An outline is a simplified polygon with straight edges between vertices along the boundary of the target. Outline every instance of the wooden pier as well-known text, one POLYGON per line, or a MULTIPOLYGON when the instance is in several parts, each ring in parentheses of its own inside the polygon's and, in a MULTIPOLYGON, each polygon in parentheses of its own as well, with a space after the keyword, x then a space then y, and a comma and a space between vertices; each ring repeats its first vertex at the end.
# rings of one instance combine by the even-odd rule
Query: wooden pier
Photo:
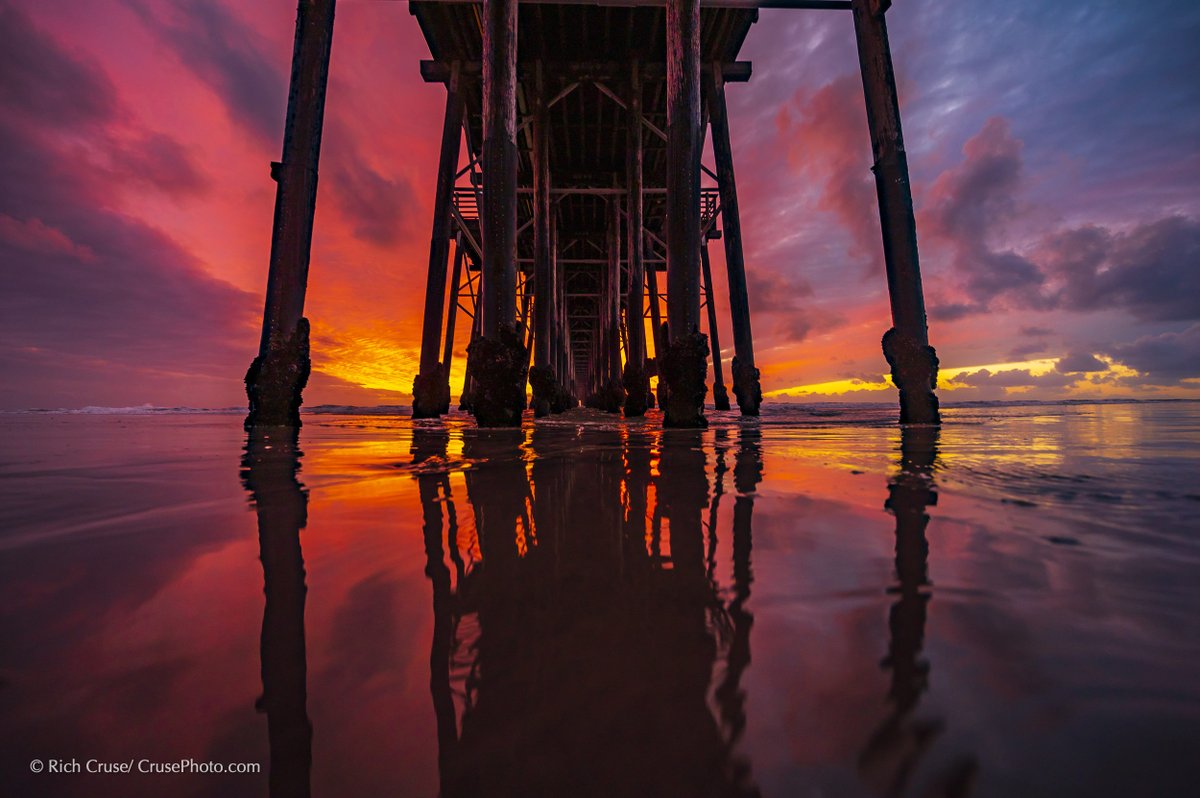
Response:
MULTIPOLYGON (((725 85, 750 80, 751 64, 737 58, 760 7, 847 13, 856 30, 873 151, 893 326, 883 337, 884 353, 899 391, 902 423, 938 423, 937 358, 928 342, 911 193, 884 15, 891 0, 412 0, 409 4, 433 56, 419 65, 423 80, 444 84, 447 91, 429 254, 419 372, 414 381, 413 417, 437 417, 451 408, 449 376, 456 334, 469 335, 466 384, 459 403, 483 426, 518 426, 528 404, 539 417, 584 404, 637 417, 655 402, 649 378, 657 374, 664 426, 702 427, 710 374, 716 408, 729 408, 707 244, 719 239, 724 247, 733 337, 732 388, 742 415, 758 416, 762 394, 754 348, 743 241, 725 85), (716 170, 701 165, 701 151, 710 128, 716 170)), ((300 0, 282 162, 271 165, 278 191, 261 349, 246 378, 251 410, 246 425, 298 425, 301 393, 308 376, 308 326, 303 311, 335 0, 300 0)))

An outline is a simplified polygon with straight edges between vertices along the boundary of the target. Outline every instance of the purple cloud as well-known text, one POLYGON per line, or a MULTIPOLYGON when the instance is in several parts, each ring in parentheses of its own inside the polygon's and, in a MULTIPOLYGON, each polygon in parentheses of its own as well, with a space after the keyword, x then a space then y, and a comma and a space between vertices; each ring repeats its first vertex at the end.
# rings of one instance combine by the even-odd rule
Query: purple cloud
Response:
MULTIPOLYGON (((258 302, 249 294, 206 274, 197 259, 157 229, 109 208, 112 179, 107 167, 66 159, 40 130, 61 124, 62 112, 11 94, 0 113, 0 267, 6 290, 0 294, 0 356, 6 373, 0 406, 56 405, 73 406, 93 403, 96 395, 113 395, 114 379, 123 394, 153 395, 153 385, 174 387, 180 377, 222 379, 234 388, 249 356, 247 343, 258 302)), ((5 9, 3 37, 20 42, 24 54, 5 77, 15 86, 37 86, 36 74, 87 77, 81 88, 62 87, 62 91, 85 91, 111 85, 101 70, 64 51, 26 18, 5 9)), ((76 107, 71 123, 94 128, 98 142, 111 144, 104 129, 117 113, 116 98, 76 107)), ((158 171, 164 190, 180 190, 198 179, 176 165, 174 173, 158 171)), ((176 149, 161 137, 148 137, 160 155, 176 149)))
POLYGON ((1131 343, 1116 345, 1110 348, 1109 354, 1118 361, 1147 375, 1157 381, 1175 382, 1182 379, 1200 377, 1200 324, 1194 324, 1182 331, 1143 337, 1131 343))
POLYGON ((1061 358, 1055 363, 1055 369, 1061 374, 1076 374, 1108 371, 1108 365, 1093 355, 1085 352, 1076 352, 1061 358))

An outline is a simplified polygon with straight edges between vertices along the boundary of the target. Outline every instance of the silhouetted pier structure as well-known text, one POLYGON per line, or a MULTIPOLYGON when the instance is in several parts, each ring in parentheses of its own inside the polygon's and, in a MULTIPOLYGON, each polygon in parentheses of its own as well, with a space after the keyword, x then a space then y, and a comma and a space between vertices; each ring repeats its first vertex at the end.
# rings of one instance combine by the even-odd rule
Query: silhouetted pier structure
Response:
MULTIPOLYGON (((735 356, 730 364, 733 391, 743 415, 758 415, 762 395, 755 355, 725 84, 749 80, 752 66, 737 55, 761 7, 850 12, 855 25, 869 121, 893 324, 882 344, 900 395, 901 422, 937 423, 937 358, 928 341, 911 193, 884 15, 891 0, 607 0, 544 2, 540 0, 414 0, 409 4, 434 57, 419 64, 425 81, 445 83, 447 95, 435 194, 419 371, 413 385, 415 417, 437 417, 451 407, 449 378, 456 334, 470 334, 462 405, 484 426, 519 426, 530 386, 535 415, 560 412, 581 402, 638 417, 650 406, 649 375, 657 373, 665 426, 702 427, 710 358, 715 406, 728 408, 707 247, 718 238, 724 245, 735 356), (701 163, 706 131, 712 131, 715 172, 701 163), (716 187, 701 186, 705 172, 716 187)), ((300 395, 309 372, 308 327, 303 308, 315 199, 320 139, 335 0, 300 0, 282 163, 271 166, 278 190, 261 350, 246 376, 251 424, 299 424, 300 395)))

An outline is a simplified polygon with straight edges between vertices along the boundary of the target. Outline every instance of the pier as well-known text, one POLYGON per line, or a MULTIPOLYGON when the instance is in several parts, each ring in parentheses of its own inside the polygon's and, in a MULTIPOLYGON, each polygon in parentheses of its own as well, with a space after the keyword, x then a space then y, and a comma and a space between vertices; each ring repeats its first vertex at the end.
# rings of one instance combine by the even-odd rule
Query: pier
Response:
MULTIPOLYGON (((528 406, 539 418, 583 404, 634 418, 659 402, 665 427, 703 427, 707 393, 718 410, 729 408, 708 245, 723 246, 734 354, 727 367, 738 409, 745 416, 757 416, 763 399, 752 328, 742 221, 736 181, 727 86, 750 80, 753 66, 738 55, 761 7, 848 15, 856 33, 873 155, 892 323, 881 342, 899 397, 901 423, 938 424, 937 359, 928 339, 910 184, 885 18, 891 0, 557 0, 414 0, 408 3, 433 57, 418 64, 424 81, 445 85, 446 101, 436 178, 418 375, 413 382, 413 417, 432 418, 448 412, 453 401, 449 379, 457 334, 468 341, 465 385, 458 402, 484 427, 518 427, 528 406), (701 163, 706 136, 711 135, 715 170, 701 163)), ((309 325, 303 314, 336 0, 300 0, 282 159, 270 167, 277 193, 261 347, 245 378, 251 407, 246 426, 299 425, 300 397, 309 375, 309 325)))

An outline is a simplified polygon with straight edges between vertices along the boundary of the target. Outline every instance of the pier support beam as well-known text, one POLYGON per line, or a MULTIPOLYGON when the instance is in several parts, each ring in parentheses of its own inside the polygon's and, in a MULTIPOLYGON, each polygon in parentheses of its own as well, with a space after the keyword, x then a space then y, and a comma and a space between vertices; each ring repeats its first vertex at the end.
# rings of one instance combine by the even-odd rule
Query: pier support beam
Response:
POLYGON ((601 406, 606 412, 620 413, 626 401, 626 396, 622 381, 621 340, 621 215, 618 195, 613 195, 608 202, 607 262, 601 289, 603 299, 600 308, 600 318, 604 328, 601 336, 602 348, 600 355, 604 360, 604 379, 600 390, 602 395, 601 406))
POLYGON ((892 380, 899 390, 901 423, 940 424, 938 401, 935 394, 938 366, 935 350, 929 345, 912 198, 906 154, 903 141, 897 94, 884 14, 888 3, 877 0, 851 0, 871 138, 893 327, 882 337, 883 351, 891 368, 892 380))
POLYGON ((728 394, 724 381, 718 330, 717 316, 712 287, 711 267, 707 241, 702 244, 701 256, 703 283, 707 312, 714 378, 713 391, 714 406, 716 410, 725 411, 730 409, 728 394))
POLYGON ((519 426, 524 405, 528 354, 516 322, 517 170, 516 113, 517 0, 483 0, 483 139, 482 146, 483 204, 481 218, 483 245, 481 336, 469 346, 469 368, 476 382, 471 408, 480 426, 519 426))
POLYGON ((657 266, 652 264, 646 271, 646 289, 651 309, 650 314, 652 336, 654 343, 655 358, 652 371, 648 366, 648 375, 658 377, 656 396, 659 406, 663 404, 662 400, 665 396, 665 383, 662 379, 661 372, 662 355, 666 348, 666 336, 665 325, 661 313, 657 266))
POLYGON ((441 363, 447 380, 447 397, 449 397, 449 385, 448 381, 451 370, 453 354, 453 347, 455 334, 464 259, 463 240, 460 232, 455 239, 454 265, 452 270, 450 296, 448 304, 443 354, 441 363))
POLYGON ((554 355, 552 362, 556 364, 560 390, 556 393, 555 400, 551 407, 551 413, 560 413, 577 406, 578 389, 576 383, 572 351, 566 312, 565 283, 565 265, 558 262, 558 253, 557 213, 552 203, 549 221, 551 237, 550 245, 552 269, 554 277, 552 296, 553 300, 554 336, 553 335, 554 355))
POLYGON ((561 367, 555 359, 558 335, 556 313, 556 267, 553 249, 552 219, 555 209, 550 193, 549 138, 544 98, 540 90, 540 68, 539 64, 539 88, 534 98, 532 138, 534 265, 533 342, 534 364, 528 375, 532 396, 531 406, 537 418, 563 410, 565 388, 561 386, 561 367))
POLYGON ((700 171, 701 149, 700 0, 666 0, 667 77, 667 134, 666 217, 668 333, 670 341, 658 359, 660 379, 665 381, 664 425, 675 427, 706 427, 703 409, 708 350, 707 338, 700 332, 700 171))
POLYGON ((642 92, 638 63, 635 59, 631 65, 630 95, 627 111, 628 133, 628 195, 626 220, 627 236, 628 283, 626 295, 626 320, 628 347, 622 380, 626 395, 624 411, 626 417, 636 417, 644 415, 649 399, 649 381, 646 372, 646 348, 644 311, 645 277, 644 264, 643 143, 642 92))
POLYGON ((713 136, 713 149, 717 172, 721 202, 721 209, 735 353, 731 368, 735 393, 742 415, 757 417, 762 400, 759 371, 755 362, 738 202, 726 103, 723 72, 720 64, 714 64, 708 84, 710 117, 713 136))
POLYGON ((335 7, 335 0, 299 0, 289 94, 281 162, 272 164, 271 174, 277 186, 267 291, 259 352, 246 373, 245 381, 249 405, 246 427, 278 425, 300 427, 299 409, 311 366, 309 355, 309 322, 303 317, 317 187, 318 167, 335 7))
POLYGON ((459 64, 454 62, 448 84, 434 207, 425 299, 419 372, 413 380, 413 418, 436 418, 450 409, 449 359, 438 361, 442 329, 442 310, 445 303, 447 267, 453 190, 458 164, 463 113, 463 103, 459 91, 459 64))

